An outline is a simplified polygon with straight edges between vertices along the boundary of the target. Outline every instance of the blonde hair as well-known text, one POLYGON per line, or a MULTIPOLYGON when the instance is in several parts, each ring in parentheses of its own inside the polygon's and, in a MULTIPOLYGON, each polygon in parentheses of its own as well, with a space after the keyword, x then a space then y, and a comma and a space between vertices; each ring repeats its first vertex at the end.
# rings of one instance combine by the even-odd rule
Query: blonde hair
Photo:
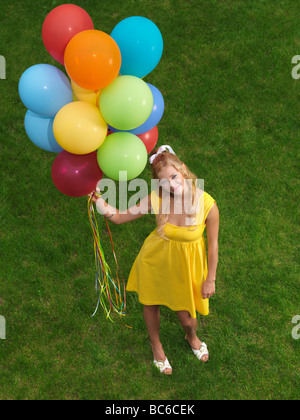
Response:
MULTIPOLYGON (((153 179, 159 179, 158 173, 164 168, 168 166, 173 166, 177 171, 181 173, 185 180, 186 179, 191 180, 192 192, 192 205, 194 209, 196 205, 196 200, 197 178, 190 170, 176 155, 166 151, 165 151, 156 156, 152 164, 152 173, 153 179)), ((160 206, 158 212, 156 216, 157 228, 159 235, 163 238, 165 238, 164 229, 169 219, 169 214, 164 214, 162 211, 162 206, 160 206)), ((162 188, 160 185, 159 190, 159 197, 162 198, 162 188)), ((194 211, 191 217, 195 217, 197 211, 194 211)), ((157 149, 152 152, 150 156, 156 153, 157 149)))

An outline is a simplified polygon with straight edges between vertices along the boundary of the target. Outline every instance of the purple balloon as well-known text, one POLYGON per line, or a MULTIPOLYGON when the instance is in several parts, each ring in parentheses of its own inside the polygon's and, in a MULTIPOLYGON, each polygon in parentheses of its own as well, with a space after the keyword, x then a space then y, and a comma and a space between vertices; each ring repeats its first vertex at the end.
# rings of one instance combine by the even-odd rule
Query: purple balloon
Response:
POLYGON ((82 155, 72 154, 64 150, 57 155, 52 165, 51 174, 53 182, 57 189, 64 194, 73 197, 80 197, 86 195, 95 190, 98 181, 102 178, 103 174, 97 162, 97 152, 82 155))

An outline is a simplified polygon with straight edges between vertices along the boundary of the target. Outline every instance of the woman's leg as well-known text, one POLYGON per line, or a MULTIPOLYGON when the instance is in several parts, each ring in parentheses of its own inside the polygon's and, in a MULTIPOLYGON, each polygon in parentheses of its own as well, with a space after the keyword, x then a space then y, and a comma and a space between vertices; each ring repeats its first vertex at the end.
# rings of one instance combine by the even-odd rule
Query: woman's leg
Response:
MULTIPOLYGON (((202 344, 196 333, 197 327, 197 320, 196 318, 192 318, 189 312, 187 311, 179 311, 178 310, 177 315, 182 327, 186 333, 186 338, 192 348, 196 350, 199 350, 202 344)), ((204 355, 201 360, 205 362, 206 361, 208 360, 208 355, 204 355)))
MULTIPOLYGON (((160 324, 160 310, 158 305, 154 305, 150 306, 144 305, 143 315, 151 342, 152 349, 154 358, 154 360, 161 361, 165 361, 166 357, 161 344, 159 336, 160 324)), ((173 371, 170 369, 165 369, 164 373, 168 374, 173 371)))

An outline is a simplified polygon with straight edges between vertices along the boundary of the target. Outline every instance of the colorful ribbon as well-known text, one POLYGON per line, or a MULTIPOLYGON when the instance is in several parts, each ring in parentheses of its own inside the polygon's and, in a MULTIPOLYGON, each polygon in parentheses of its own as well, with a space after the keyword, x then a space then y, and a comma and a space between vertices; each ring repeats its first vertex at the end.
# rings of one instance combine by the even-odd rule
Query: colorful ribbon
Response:
POLYGON ((88 198, 88 214, 93 234, 96 272, 96 282, 95 287, 97 293, 99 285, 99 296, 96 308, 92 316, 96 314, 100 303, 105 313, 107 318, 114 322, 111 316, 112 313, 116 313, 119 317, 118 318, 123 322, 123 317, 125 317, 126 301, 126 295, 125 282, 122 276, 122 283, 120 282, 119 273, 121 274, 114 247, 112 237, 107 220, 105 219, 106 224, 116 265, 116 275, 114 280, 109 266, 106 261, 101 241, 93 204, 93 196, 99 198, 101 194, 94 192, 94 194, 88 198))

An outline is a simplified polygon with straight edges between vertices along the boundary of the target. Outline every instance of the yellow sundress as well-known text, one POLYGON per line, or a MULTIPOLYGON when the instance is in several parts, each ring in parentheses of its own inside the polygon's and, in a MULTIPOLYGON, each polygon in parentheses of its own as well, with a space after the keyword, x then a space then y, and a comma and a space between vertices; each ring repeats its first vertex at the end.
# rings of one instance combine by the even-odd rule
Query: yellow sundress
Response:
MULTIPOLYGON (((207 264, 205 239, 203 235, 206 226, 205 221, 215 201, 208 193, 204 192, 199 197, 200 203, 199 212, 196 216, 196 226, 180 227, 167 223, 165 227, 165 235, 167 239, 162 238, 155 229, 146 239, 132 267, 127 284, 126 290, 137 292, 139 300, 143 305, 164 305, 174 311, 187 310, 192 317, 196 319, 196 311, 203 315, 209 315, 209 299, 203 299, 201 292, 202 286, 207 276, 207 264)), ((160 200, 154 190, 151 194, 151 204, 155 215, 159 210, 160 200)))

